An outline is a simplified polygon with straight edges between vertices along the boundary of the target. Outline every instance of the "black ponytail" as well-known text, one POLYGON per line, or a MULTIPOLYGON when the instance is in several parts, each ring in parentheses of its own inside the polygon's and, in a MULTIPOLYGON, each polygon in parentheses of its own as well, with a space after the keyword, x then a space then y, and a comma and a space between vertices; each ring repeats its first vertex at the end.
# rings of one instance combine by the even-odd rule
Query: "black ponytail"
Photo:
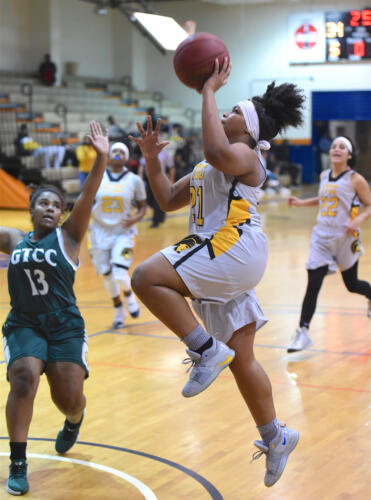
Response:
POLYGON ((305 98, 303 91, 293 84, 286 83, 276 86, 273 81, 267 88, 263 96, 254 96, 252 99, 259 118, 259 124, 260 132, 259 139, 268 141, 274 138, 276 135, 289 126, 297 127, 303 123, 302 113, 303 105, 305 98))

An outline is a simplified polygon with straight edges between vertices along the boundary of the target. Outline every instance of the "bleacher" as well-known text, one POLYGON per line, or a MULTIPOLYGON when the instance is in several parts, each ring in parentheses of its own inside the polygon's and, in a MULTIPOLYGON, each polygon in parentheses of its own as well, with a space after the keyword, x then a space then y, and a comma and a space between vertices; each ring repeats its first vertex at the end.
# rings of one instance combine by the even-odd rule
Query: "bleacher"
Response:
MULTIPOLYGON (((0 146, 3 153, 8 156, 15 156, 15 142, 20 124, 27 123, 29 134, 34 140, 44 146, 51 144, 58 144, 61 135, 66 136, 69 143, 78 143, 89 130, 88 123, 93 119, 101 122, 104 128, 107 124, 107 116, 113 115, 118 123, 126 130, 130 132, 136 131, 136 121, 143 122, 148 107, 154 106, 158 114, 168 117, 170 122, 179 123, 186 129, 190 127, 200 127, 200 123, 195 123, 195 116, 180 105, 163 98, 160 92, 153 93, 138 91, 121 82, 99 78, 89 78, 74 76, 64 76, 63 86, 48 87, 41 85, 36 77, 14 75, 0 72, 0 146)), ((79 192, 78 171, 75 167, 62 167, 57 170, 43 170, 43 158, 39 156, 27 156, 21 158, 22 165, 31 171, 39 170, 43 179, 49 182, 59 183, 72 198, 79 192)), ((23 176, 27 183, 27 175, 23 176)))

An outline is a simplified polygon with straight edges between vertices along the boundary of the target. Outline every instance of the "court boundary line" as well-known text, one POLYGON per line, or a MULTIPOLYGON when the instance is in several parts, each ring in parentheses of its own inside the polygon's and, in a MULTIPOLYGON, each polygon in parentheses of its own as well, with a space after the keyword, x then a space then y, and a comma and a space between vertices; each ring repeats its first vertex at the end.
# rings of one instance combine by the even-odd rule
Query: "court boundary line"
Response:
MULTIPOLYGON (((371 393, 371 390, 342 387, 338 387, 318 384, 308 384, 304 382, 299 382, 293 381, 290 377, 291 383, 288 381, 271 380, 272 384, 292 386, 294 385, 299 388, 311 388, 333 390, 335 391, 352 392, 367 394, 371 393)), ((89 366, 99 366, 124 369, 150 372, 155 373, 165 373, 175 375, 179 375, 183 373, 179 370, 173 370, 149 367, 144 367, 131 365, 127 365, 115 363, 107 363, 96 361, 90 361, 89 366)), ((230 376, 221 374, 218 378, 223 379, 233 379, 232 375, 230 376)), ((293 357, 292 360, 287 362, 301 362, 293 357)), ((0 365, 5 364, 5 360, 0 361, 0 365)))
MULTIPOLYGON (((286 385, 291 387, 295 386, 299 388, 301 387, 308 388, 323 389, 347 392, 354 392, 363 394, 367 394, 371 393, 371 390, 353 388, 330 386, 328 385, 312 384, 297 382, 290 377, 290 380, 283 381, 271 379, 272 384, 282 385, 286 385)), ((127 365, 116 363, 106 363, 97 361, 97 362, 92 361, 88 364, 92 366, 99 366, 132 370, 136 370, 155 373, 165 373, 175 375, 179 375, 183 373, 179 370, 174 370, 158 368, 136 366, 134 365, 127 365)), ((226 375, 220 374, 217 379, 223 379, 234 380, 233 375, 226 375)), ((299 362, 293 359, 292 362, 299 362)))
MULTIPOLYGON (((122 331, 128 328, 133 328, 139 326, 146 326, 147 323, 142 323, 137 325, 133 324, 130 325, 126 325, 120 329, 116 330, 112 328, 96 332, 88 335, 88 338, 92 338, 100 335, 109 334, 124 336, 142 337, 163 339, 168 340, 178 340, 178 337, 174 336, 161 335, 157 334, 145 333, 138 333, 127 331, 122 331)), ((336 350, 313 348, 308 348, 303 351, 298 351, 298 353, 303 352, 310 352, 324 354, 330 354, 339 355, 350 356, 371 357, 371 352, 336 351, 336 350)), ((254 343, 254 347, 264 348, 269 349, 278 349, 287 350, 287 345, 282 345, 266 344, 254 343)), ((151 321, 148 324, 156 323, 151 321)))
MULTIPOLYGON (((100 443, 78 441, 75 443, 85 446, 92 446, 131 454, 157 461, 186 474, 197 482, 209 493, 212 500, 224 500, 224 498, 213 484, 205 478, 196 472, 178 463, 149 453, 122 447, 100 443)), ((55 442, 55 439, 47 438, 40 438, 28 437, 28 441, 38 441, 55 442)), ((9 440, 9 437, 0 436, 0 440, 9 440)))
MULTIPOLYGON (((73 463, 86 466, 112 474, 123 479, 141 492, 146 500, 158 500, 157 496, 154 493, 147 485, 133 476, 130 475, 117 469, 93 462, 56 455, 47 455, 35 453, 29 453, 26 458, 35 458, 58 461, 64 462, 73 463)), ((9 452, 0 452, 0 456, 9 456, 9 452)))

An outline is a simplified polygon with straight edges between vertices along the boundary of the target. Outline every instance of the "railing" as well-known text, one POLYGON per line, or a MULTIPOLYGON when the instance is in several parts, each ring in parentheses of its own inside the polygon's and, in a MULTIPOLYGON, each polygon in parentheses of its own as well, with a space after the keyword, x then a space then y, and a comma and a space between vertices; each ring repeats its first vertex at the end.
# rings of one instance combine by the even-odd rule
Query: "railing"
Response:
POLYGON ((192 131, 194 129, 195 123, 195 119, 196 111, 191 108, 186 108, 184 112, 184 114, 189 121, 189 125, 192 131))
POLYGON ((68 110, 67 106, 65 104, 59 103, 58 103, 55 108, 55 112, 63 121, 63 132, 64 134, 68 134, 67 118, 68 110))
POLYGON ((30 116, 31 120, 32 119, 33 109, 33 85, 27 82, 25 82, 21 84, 21 93, 26 96, 28 96, 28 112, 30 116))
POLYGON ((125 97, 126 100, 129 105, 133 103, 132 96, 133 88, 132 81, 132 77, 129 75, 123 77, 121 82, 123 85, 127 95, 125 97))
POLYGON ((156 91, 152 93, 152 98, 157 105, 158 103, 159 114, 162 115, 163 113, 163 104, 164 96, 161 92, 157 91, 156 91))

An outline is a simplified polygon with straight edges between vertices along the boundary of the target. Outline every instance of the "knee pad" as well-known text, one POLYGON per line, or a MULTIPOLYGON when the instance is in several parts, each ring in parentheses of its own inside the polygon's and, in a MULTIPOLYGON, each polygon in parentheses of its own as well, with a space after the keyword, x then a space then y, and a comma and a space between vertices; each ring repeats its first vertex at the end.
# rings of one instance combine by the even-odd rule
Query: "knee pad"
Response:
POLYGON ((131 289, 131 282, 127 269, 124 268, 113 264, 112 272, 114 279, 123 291, 130 291, 131 289))
POLYGON ((112 298, 116 297, 120 295, 120 290, 119 286, 115 280, 113 275, 111 271, 109 274, 104 275, 104 284, 111 298, 112 298))

